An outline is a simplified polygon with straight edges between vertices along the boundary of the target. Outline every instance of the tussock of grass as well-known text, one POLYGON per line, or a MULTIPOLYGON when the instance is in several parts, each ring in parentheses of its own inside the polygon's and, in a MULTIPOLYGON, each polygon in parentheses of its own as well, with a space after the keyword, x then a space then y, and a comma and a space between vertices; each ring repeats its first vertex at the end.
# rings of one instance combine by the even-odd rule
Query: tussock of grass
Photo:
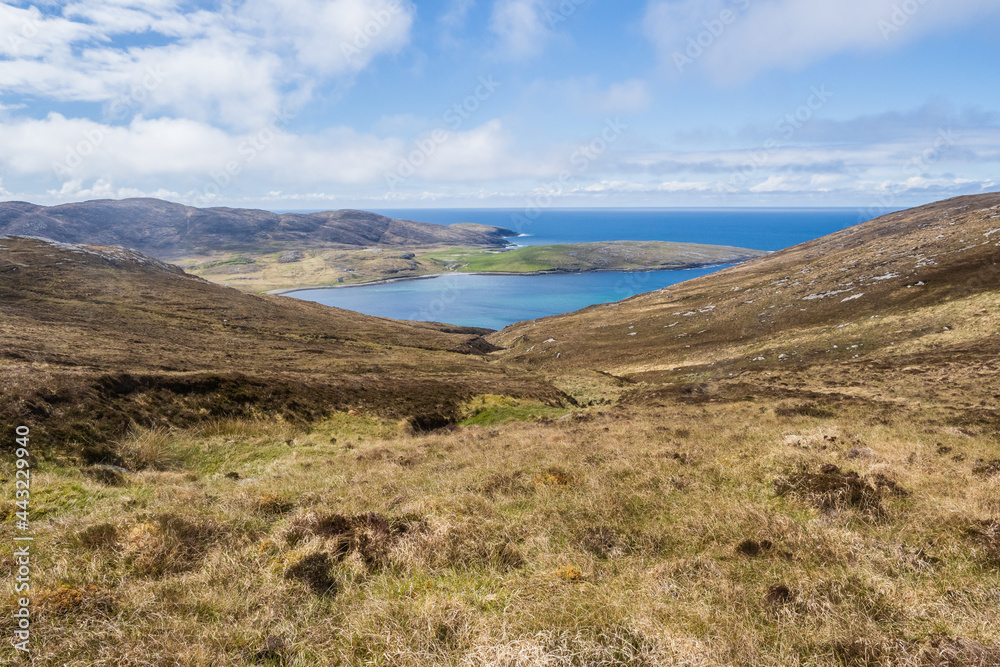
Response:
POLYGON ((133 471, 149 469, 156 470, 167 470, 174 466, 178 463, 178 456, 170 449, 174 441, 167 430, 161 428, 143 429, 133 426, 128 435, 115 443, 114 450, 123 465, 133 471))
MULTIPOLYGON (((996 447, 991 437, 954 434, 937 413, 922 413, 923 429, 913 429, 911 414, 870 425, 864 408, 842 407, 837 418, 777 413, 765 403, 739 402, 588 410, 581 419, 461 427, 409 435, 401 423, 344 414, 304 429, 264 422, 226 423, 163 435, 162 451, 178 453, 176 470, 127 473, 128 487, 107 487, 88 480, 75 502, 47 506, 47 523, 37 523, 38 587, 46 592, 37 658, 43 664, 130 664, 139 660, 200 665, 733 665, 990 664, 1000 645, 994 624, 998 570, 996 480, 972 472, 996 447), (967 457, 958 462, 940 448, 960 447, 967 457), (221 474, 238 468, 238 480, 221 474)), ((43 490, 79 486, 79 472, 53 467, 38 479, 43 490)))

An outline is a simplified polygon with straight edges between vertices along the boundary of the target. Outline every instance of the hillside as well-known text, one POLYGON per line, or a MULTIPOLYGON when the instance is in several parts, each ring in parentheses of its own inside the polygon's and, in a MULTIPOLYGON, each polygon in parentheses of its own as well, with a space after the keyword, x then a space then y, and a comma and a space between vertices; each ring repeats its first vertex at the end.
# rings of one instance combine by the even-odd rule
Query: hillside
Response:
POLYGON ((814 368, 835 369, 839 373, 864 372, 890 364, 901 368, 935 359, 942 364, 989 363, 997 351, 995 308, 1000 264, 1000 194, 955 199, 893 214, 695 280, 612 304, 595 306, 579 312, 515 325, 489 337, 505 350, 503 358, 550 372, 575 369, 595 369, 636 380, 655 382, 693 377, 718 379, 737 377, 760 379, 766 372, 807 374, 814 368))
POLYGON ((418 423, 447 423, 464 400, 481 393, 529 395, 559 402, 559 394, 552 388, 507 375, 481 358, 492 347, 481 339, 483 331, 433 324, 396 322, 281 297, 251 296, 186 275, 178 268, 119 247, 79 246, 18 237, 0 237, 0 384, 8 398, 0 408, 3 433, 9 433, 16 421, 42 416, 52 436, 91 451, 90 457, 103 457, 107 438, 125 432, 131 420, 143 425, 195 423, 203 417, 273 412, 296 418, 316 417, 341 408, 368 408, 383 414, 409 415, 418 423))
POLYGON ((502 247, 507 244, 503 237, 516 236, 516 232, 496 227, 466 223, 448 226, 394 219, 366 211, 346 210, 304 214, 300 213, 277 214, 261 210, 222 208, 196 208, 156 199, 128 199, 124 200, 100 200, 46 207, 22 202, 0 202, 0 235, 37 236, 68 243, 125 246, 162 259, 173 259, 205 252, 236 251, 267 252, 322 245, 353 246, 402 246, 449 245, 502 247))
MULTIPOLYGON (((902 212, 660 291, 495 332, 382 320, 279 297, 259 297, 224 289, 129 251, 0 238, 0 422, 8 451, 15 423, 31 427, 31 492, 33 665, 229 665, 601 667, 998 667, 1000 634, 996 619, 1000 574, 1000 251, 1000 196, 984 194, 902 212)), ((0 575, 14 577, 15 466, 10 455, 0 462, 0 575)), ((0 595, 0 633, 13 633, 17 601, 0 595)))
POLYGON ((452 271, 514 273, 674 270, 717 264, 738 262, 765 254, 759 251, 731 247, 651 241, 647 242, 620 241, 614 242, 532 246, 507 250, 460 247, 400 249, 383 248, 349 249, 311 248, 300 251, 263 254, 215 254, 209 257, 186 258, 178 263, 191 273, 212 281, 247 291, 262 292, 344 284, 353 284, 444 273, 452 271))

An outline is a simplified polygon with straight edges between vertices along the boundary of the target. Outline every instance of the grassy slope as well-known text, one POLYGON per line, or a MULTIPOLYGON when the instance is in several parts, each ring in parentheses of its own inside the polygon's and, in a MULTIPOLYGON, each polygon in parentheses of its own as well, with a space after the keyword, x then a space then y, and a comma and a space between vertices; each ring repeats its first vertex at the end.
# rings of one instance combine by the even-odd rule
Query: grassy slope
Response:
POLYGON ((758 251, 730 247, 662 242, 624 242, 534 246, 499 252, 494 250, 458 247, 414 248, 404 250, 380 249, 357 250, 340 248, 310 249, 295 253, 272 253, 264 255, 241 255, 223 254, 185 258, 180 264, 185 269, 203 278, 247 291, 260 291, 341 284, 352 284, 392 278, 410 277, 453 271, 511 272, 518 273, 550 271, 573 272, 601 270, 621 270, 626 271, 689 268, 695 266, 742 261, 764 254, 758 251))
POLYGON ((514 394, 559 401, 558 391, 515 372, 509 374, 481 358, 491 347, 480 338, 481 331, 438 325, 396 322, 280 297, 253 296, 208 283, 149 259, 108 249, 86 252, 26 239, 0 240, 0 314, 4 320, 0 333, 0 381, 10 399, 0 405, 2 432, 7 435, 18 420, 45 417, 42 423, 56 436, 90 452, 89 458, 106 456, 107 438, 121 432, 131 418, 146 425, 168 422, 181 425, 217 415, 252 414, 259 410, 299 418, 319 416, 338 408, 366 408, 388 414, 409 415, 421 423, 443 423, 453 418, 458 404, 479 393, 514 394))
MULTIPOLYGON (((370 665, 995 665, 1000 653, 995 618, 998 562, 997 478, 972 473, 976 458, 996 456, 996 434, 968 435, 947 425, 948 414, 875 412, 866 404, 844 405, 825 418, 774 411, 782 405, 767 396, 738 402, 669 401, 582 412, 569 420, 488 428, 476 426, 417 436, 400 435, 399 424, 343 415, 304 430, 280 423, 223 422, 181 432, 138 432, 118 446, 144 467, 120 487, 100 482, 86 472, 44 463, 37 467, 35 501, 36 664, 370 665), (859 493, 776 493, 775 483, 830 463, 864 477, 859 493), (873 490, 885 478, 897 486, 873 490)), ((6 603, 0 631, 12 630, 6 603)))
MULTIPOLYGON (((352 665, 980 665, 1000 665, 1000 634, 995 623, 1000 574, 1000 435, 996 305, 995 246, 962 249, 1000 225, 996 197, 948 202, 868 228, 861 254, 851 233, 726 272, 611 308, 545 320, 495 337, 513 348, 492 364, 503 373, 525 365, 547 375, 582 406, 558 411, 535 400, 483 393, 463 405, 467 425, 415 435, 404 421, 358 409, 301 425, 281 421, 217 420, 180 429, 138 429, 112 444, 131 471, 119 479, 47 459, 36 467, 37 664, 352 665), (921 267, 925 291, 868 279, 922 251, 937 262, 921 267), (861 286, 880 313, 858 310, 865 300, 800 299, 828 287, 829 276, 861 286), (556 334, 565 364, 527 351, 556 334), (735 285, 755 290, 735 302, 725 299, 735 285), (843 273, 838 243, 856 265, 843 273), (760 307, 740 321, 741 305, 760 307)), ((12 510, 12 466, 5 460, 0 495, 12 510)), ((0 614, 0 633, 12 631, 8 599, 0 614)), ((9 549, 10 517, 0 527, 0 548, 9 549)))
POLYGON ((997 299, 1000 196, 988 195, 948 201, 883 218, 698 279, 615 303, 510 327, 489 338, 507 350, 502 355, 530 367, 550 369, 595 369, 639 379, 677 378, 694 371, 715 378, 782 371, 807 371, 812 366, 829 367, 831 361, 862 369, 882 360, 935 351, 947 363, 949 350, 963 360, 972 348, 995 343, 988 335, 998 327, 993 305, 997 299))

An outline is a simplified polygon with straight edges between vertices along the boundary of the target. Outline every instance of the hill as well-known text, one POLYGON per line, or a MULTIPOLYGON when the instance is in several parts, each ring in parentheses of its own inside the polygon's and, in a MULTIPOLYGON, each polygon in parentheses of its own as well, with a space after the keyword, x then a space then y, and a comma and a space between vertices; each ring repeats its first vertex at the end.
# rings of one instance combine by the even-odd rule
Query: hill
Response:
POLYGON ((885 216, 822 238, 767 255, 705 277, 619 302, 512 326, 489 337, 492 342, 505 348, 504 358, 545 370, 585 368, 650 382, 696 375, 723 379, 741 376, 758 378, 766 372, 808 373, 812 367, 866 369, 889 362, 904 366, 937 356, 942 363, 979 357, 985 364, 996 350, 994 306, 1000 269, 1000 195, 984 195, 951 200, 885 216))
POLYGON ((366 211, 347 210, 312 213, 277 214, 261 210, 222 208, 197 208, 155 199, 147 199, 99 200, 48 207, 21 202, 0 202, 0 234, 41 237, 68 243, 125 246, 162 259, 173 259, 205 252, 234 251, 265 252, 321 245, 354 246, 399 246, 450 245, 504 247, 504 237, 517 236, 516 232, 496 227, 466 223, 448 226, 394 219, 366 211))
MULTIPOLYGON (((297 302, 222 289, 126 250, 0 239, 0 376, 4 446, 13 450, 12 425, 31 427, 32 622, 35 664, 347 665, 639 666, 994 667, 1000 664, 1000 632, 995 621, 1000 580, 1000 349, 1000 195, 983 195, 905 211, 695 280, 621 302, 486 333, 434 324, 391 322, 297 302)), ((0 545, 20 534, 14 458, 0 460, 0 545)), ((0 633, 14 633, 18 601, 0 596, 0 633)), ((17 562, 9 546, 0 552, 0 571, 13 579, 17 562)))
POLYGON ((93 460, 106 457, 108 439, 124 432, 131 423, 180 425, 220 416, 274 413, 292 418, 313 418, 341 408, 367 408, 383 414, 410 416, 418 427, 451 422, 460 404, 473 395, 487 393, 532 396, 560 402, 559 391, 507 375, 481 358, 492 347, 480 337, 485 331, 425 323, 403 323, 320 306, 288 298, 249 295, 206 282, 165 263, 119 247, 73 245, 20 237, 0 237, 0 317, 0 385, 8 398, 0 409, 3 432, 8 434, 18 421, 41 417, 54 441, 84 449, 93 460))

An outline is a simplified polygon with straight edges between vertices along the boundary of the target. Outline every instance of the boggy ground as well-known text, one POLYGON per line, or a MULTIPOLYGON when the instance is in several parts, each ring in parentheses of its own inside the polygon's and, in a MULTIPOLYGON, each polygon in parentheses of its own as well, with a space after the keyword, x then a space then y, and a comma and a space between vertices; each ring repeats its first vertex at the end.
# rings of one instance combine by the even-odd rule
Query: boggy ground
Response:
MULTIPOLYGON (((472 424, 417 435, 403 423, 343 412, 305 429, 281 422, 221 421, 186 430, 138 430, 115 444, 129 471, 38 464, 33 498, 36 665, 1000 665, 1000 634, 995 617, 1000 598, 1000 470, 996 430, 956 426, 949 411, 929 407, 891 408, 861 400, 832 401, 771 392, 739 396, 695 388, 671 398, 646 388, 624 396, 623 405, 566 411, 493 398, 469 407, 472 424), (527 423, 501 420, 534 411, 541 417, 527 423)), ((13 628, 6 596, 0 630, 7 637, 13 628)), ((11 466, 5 464, 3 498, 11 498, 11 466)), ((5 558, 0 573, 9 578, 14 564, 5 558)), ((6 545, 13 526, 3 523, 6 545)))

